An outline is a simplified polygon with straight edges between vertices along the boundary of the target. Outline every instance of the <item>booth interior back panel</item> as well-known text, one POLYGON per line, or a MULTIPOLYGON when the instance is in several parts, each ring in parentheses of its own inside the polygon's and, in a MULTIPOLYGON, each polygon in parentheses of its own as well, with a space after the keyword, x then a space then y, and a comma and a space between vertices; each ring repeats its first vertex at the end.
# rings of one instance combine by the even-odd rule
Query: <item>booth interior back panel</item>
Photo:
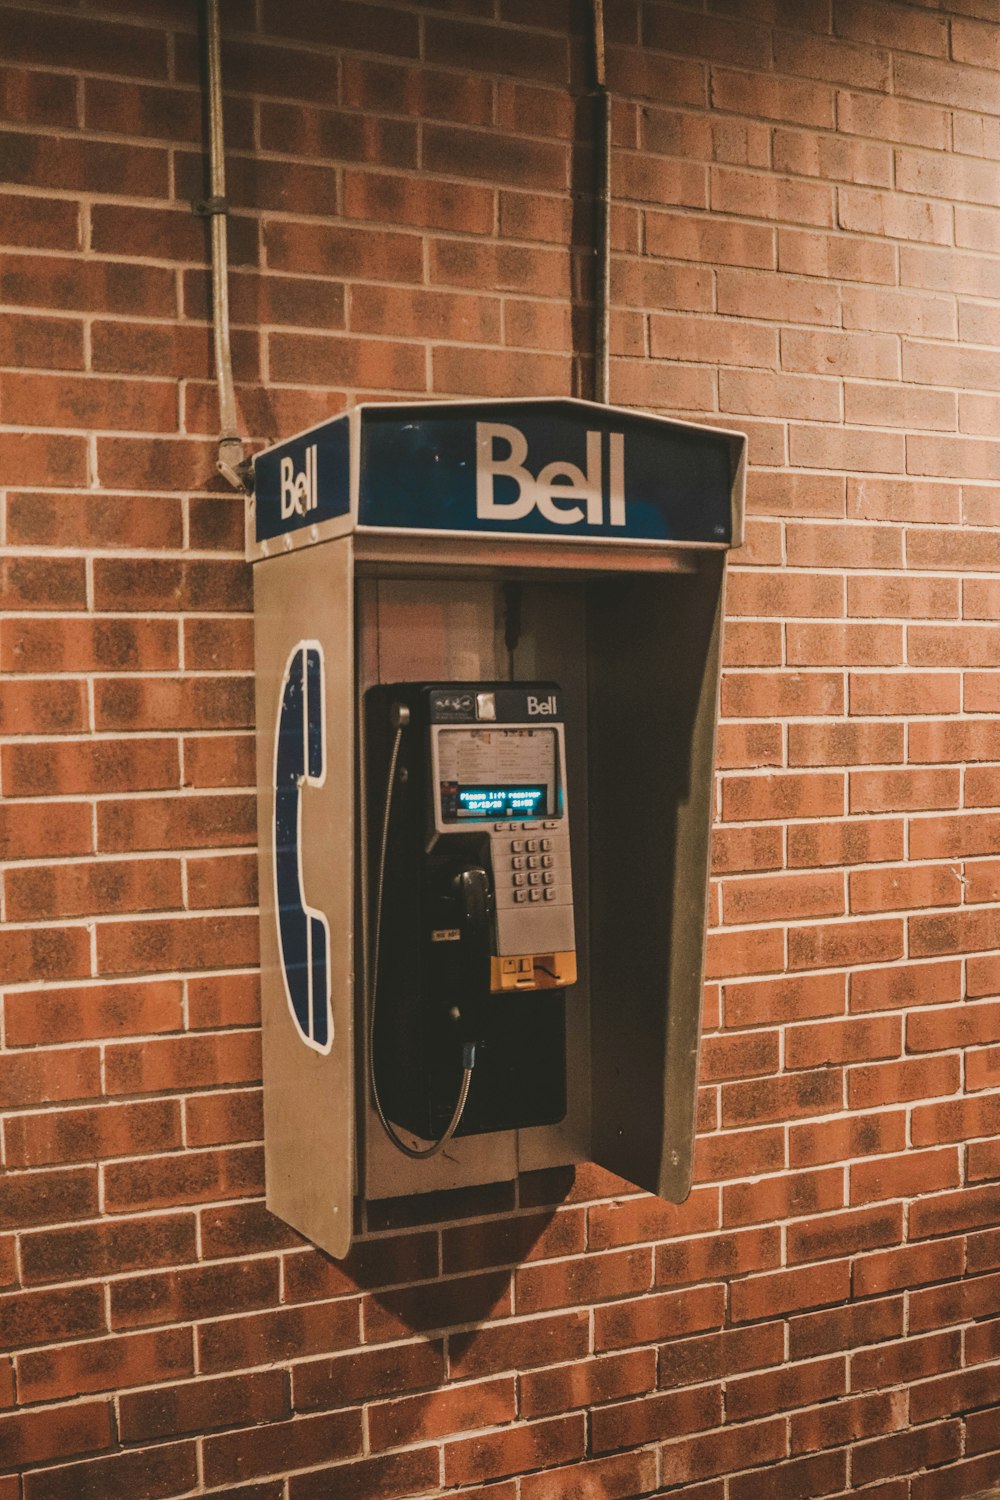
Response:
MULTIPOLYGON (((0 3, 0 7, 0 984, 0 1500, 137 1500, 218 1493, 254 1500, 450 1496, 521 1500, 678 1494, 686 1500, 859 1496, 872 1500, 953 1500, 1000 1482, 1000 955, 1000 441, 1000 17, 995 0, 910 4, 860 0, 614 0, 605 7, 614 132, 611 400, 750 434, 749 528, 729 570, 695 1189, 670 1206, 593 1167, 535 1172, 498 1186, 386 1201, 358 1213, 356 1245, 342 1265, 320 1255, 263 1208, 249 567, 243 562, 243 504, 218 477, 206 224, 190 207, 207 189, 195 0, 0 3)), ((591 394, 593 116, 584 0, 224 1, 223 12, 234 361, 242 426, 255 445, 291 434, 363 398, 591 394)))

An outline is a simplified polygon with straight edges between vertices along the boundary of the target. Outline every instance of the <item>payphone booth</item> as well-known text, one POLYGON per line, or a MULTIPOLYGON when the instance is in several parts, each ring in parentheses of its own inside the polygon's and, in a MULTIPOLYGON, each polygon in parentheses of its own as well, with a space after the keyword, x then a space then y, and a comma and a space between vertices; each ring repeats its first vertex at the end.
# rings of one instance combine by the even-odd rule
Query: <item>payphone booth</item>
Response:
POLYGON ((702 995, 714 751, 726 552, 742 540, 745 436, 572 399, 364 405, 257 455, 247 543, 254 566, 266 1177, 268 1208, 331 1255, 350 1248, 354 1196, 368 1200, 511 1179, 521 1171, 592 1159, 662 1198, 681 1202, 690 1186, 702 995))

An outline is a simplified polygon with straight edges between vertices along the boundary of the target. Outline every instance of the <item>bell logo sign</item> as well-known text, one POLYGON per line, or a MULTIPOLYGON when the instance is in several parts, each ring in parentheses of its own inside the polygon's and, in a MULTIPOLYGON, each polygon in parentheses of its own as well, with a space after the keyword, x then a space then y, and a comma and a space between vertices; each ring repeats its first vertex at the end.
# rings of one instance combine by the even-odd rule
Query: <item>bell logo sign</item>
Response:
POLYGON ((317 477, 317 444, 310 444, 305 451, 305 471, 295 472, 292 458, 288 456, 281 457, 279 470, 280 480, 280 512, 282 520, 288 520, 294 515, 304 516, 306 512, 317 508, 318 502, 317 477))
MULTIPOLYGON (((605 522, 602 474, 601 432, 586 432, 586 471, 567 461, 558 460, 548 463, 534 476, 527 467, 528 443, 523 433, 513 425, 497 423, 476 423, 476 513, 478 518, 509 522, 524 519, 535 508, 550 522, 561 527, 583 522, 589 526, 601 526, 605 522), (512 498, 497 499, 494 482, 498 477, 513 481, 518 491, 512 498), (506 444, 506 451, 497 455, 497 444, 506 444)), ((608 522, 613 527, 626 525, 624 486, 624 434, 609 433, 608 522)))

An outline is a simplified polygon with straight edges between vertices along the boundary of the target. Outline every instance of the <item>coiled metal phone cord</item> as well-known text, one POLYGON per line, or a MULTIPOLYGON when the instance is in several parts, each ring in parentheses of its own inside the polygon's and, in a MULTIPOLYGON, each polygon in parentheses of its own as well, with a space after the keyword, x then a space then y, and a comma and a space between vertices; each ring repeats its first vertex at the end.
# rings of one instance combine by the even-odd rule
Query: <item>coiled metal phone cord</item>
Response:
POLYGON ((475 1060, 475 1046, 471 1043, 463 1044, 463 1076, 454 1111, 443 1135, 428 1147, 418 1148, 409 1145, 400 1136, 385 1114, 379 1094, 374 1062, 375 1024, 381 936, 383 892, 393 792, 404 722, 397 723, 388 771, 377 875, 373 950, 371 968, 368 1044, 372 1093, 379 1120, 394 1145, 405 1155, 414 1159, 428 1159, 440 1153, 454 1135, 461 1121, 467 1102, 475 1060))

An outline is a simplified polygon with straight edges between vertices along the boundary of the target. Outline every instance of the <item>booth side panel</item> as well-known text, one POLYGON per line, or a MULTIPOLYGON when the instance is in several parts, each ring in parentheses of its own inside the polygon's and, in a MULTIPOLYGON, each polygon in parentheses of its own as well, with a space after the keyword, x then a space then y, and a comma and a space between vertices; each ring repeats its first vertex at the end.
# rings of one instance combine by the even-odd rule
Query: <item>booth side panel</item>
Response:
POLYGON ((594 587, 590 624, 590 773, 593 1158, 596 1162, 661 1197, 681 1202, 690 1188, 703 983, 715 719, 718 685, 723 560, 709 559, 696 577, 636 578, 594 587))
POLYGON ((352 559, 348 540, 271 559, 255 566, 255 648, 256 652, 264 1107, 267 1207, 330 1254, 344 1256, 351 1242, 354 1159, 353 920, 353 758, 352 559))

